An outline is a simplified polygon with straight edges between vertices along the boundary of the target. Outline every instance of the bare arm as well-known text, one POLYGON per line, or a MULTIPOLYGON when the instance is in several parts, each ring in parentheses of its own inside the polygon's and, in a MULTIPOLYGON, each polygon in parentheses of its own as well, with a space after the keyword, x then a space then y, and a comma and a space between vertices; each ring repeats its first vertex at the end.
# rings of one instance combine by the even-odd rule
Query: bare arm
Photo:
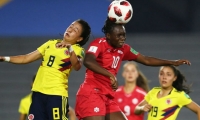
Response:
POLYGON ((81 68, 82 64, 82 58, 78 58, 74 52, 74 51, 70 53, 70 61, 74 69, 77 71, 81 68))
POLYGON ((184 64, 190 65, 191 63, 187 60, 182 60, 184 59, 178 60, 167 60, 151 57, 142 55, 141 53, 137 58, 136 61, 142 64, 149 66, 158 66, 167 65, 171 65, 178 66, 184 64))
POLYGON ((27 115, 25 114, 21 114, 20 112, 20 116, 19 120, 26 120, 27 115))
POLYGON ((69 113, 68 111, 69 119, 72 120, 76 120, 76 117, 75 112, 73 108, 69 106, 69 113))
POLYGON ((146 100, 144 100, 140 102, 136 107, 134 111, 134 113, 138 115, 143 113, 144 112, 149 112, 151 110, 152 106, 149 104, 148 103, 146 100))
MULTIPOLYGON (((43 57, 42 56, 38 50, 36 50, 28 54, 15 56, 9 56, 10 58, 10 62, 9 60, 10 63, 19 64, 25 64, 30 63, 39 59, 43 57)), ((5 61, 5 57, 1 56, 0 57, 0 61, 5 61)))
POLYGON ((197 114, 198 120, 200 120, 200 106, 194 102, 193 101, 189 104, 185 106, 192 111, 197 114))
POLYGON ((91 70, 99 74, 109 77, 111 80, 112 85, 113 89, 117 89, 117 85, 118 87, 116 77, 111 73, 102 67, 97 63, 96 58, 93 54, 86 54, 84 59, 83 63, 85 66, 86 67, 91 70))

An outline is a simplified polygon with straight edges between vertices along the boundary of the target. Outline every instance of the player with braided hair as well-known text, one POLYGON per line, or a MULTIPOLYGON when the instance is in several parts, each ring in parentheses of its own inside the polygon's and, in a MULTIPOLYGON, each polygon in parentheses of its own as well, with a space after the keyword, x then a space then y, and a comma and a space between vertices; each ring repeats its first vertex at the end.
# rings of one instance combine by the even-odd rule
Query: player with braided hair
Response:
POLYGON ((127 44, 125 44, 126 37, 126 33, 124 25, 115 23, 107 19, 104 26, 103 25, 102 31, 106 36, 102 38, 98 38, 91 42, 86 52, 86 55, 83 62, 86 68, 85 80, 81 85, 77 93, 76 104, 75 110, 77 117, 81 120, 123 120, 127 119, 120 109, 116 102, 114 101, 115 91, 118 87, 117 82, 116 75, 120 67, 121 62, 127 60, 131 61, 132 60, 145 65, 151 66, 173 65, 178 66, 184 64, 190 65, 190 62, 187 60, 168 60, 160 59, 143 55, 132 48, 127 44))

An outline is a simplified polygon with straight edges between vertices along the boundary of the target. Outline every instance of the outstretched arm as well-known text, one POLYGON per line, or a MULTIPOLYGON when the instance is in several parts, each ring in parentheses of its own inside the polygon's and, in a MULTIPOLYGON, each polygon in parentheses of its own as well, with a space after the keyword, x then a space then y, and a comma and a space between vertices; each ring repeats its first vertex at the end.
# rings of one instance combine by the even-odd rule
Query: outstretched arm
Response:
POLYGON ((184 64, 191 65, 191 63, 187 60, 182 60, 184 59, 180 60, 166 60, 152 57, 141 55, 143 54, 140 54, 135 61, 136 61, 142 64, 149 66, 158 66, 171 65, 178 66, 184 64))
POLYGON ((197 114, 198 120, 200 120, 200 106, 194 102, 193 101, 189 104, 185 106, 192 111, 197 114))
POLYGON ((38 50, 36 50, 28 54, 15 56, 10 56, 4 57, 6 56, 0 56, 0 61, 2 61, 0 62, 5 61, 16 64, 25 64, 30 63, 41 58, 42 58, 42 56, 38 50))

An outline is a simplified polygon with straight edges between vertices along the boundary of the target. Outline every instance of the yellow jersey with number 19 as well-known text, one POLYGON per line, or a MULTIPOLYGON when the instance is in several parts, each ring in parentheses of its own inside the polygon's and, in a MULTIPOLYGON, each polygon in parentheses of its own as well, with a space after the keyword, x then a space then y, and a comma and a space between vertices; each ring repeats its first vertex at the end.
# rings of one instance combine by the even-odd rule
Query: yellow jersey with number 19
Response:
MULTIPOLYGON (((49 41, 40 46, 37 50, 40 52, 43 57, 42 63, 41 64, 36 75, 36 76, 32 89, 32 91, 38 92, 49 95, 57 95, 64 96, 68 97, 68 78, 70 73, 72 69, 72 65, 71 65, 69 52, 67 48, 56 48, 56 45, 57 43, 63 41, 61 40, 49 40, 49 41)), ((83 58, 84 56, 84 49, 77 44, 73 44, 72 47, 75 53, 79 58, 83 58)))
POLYGON ((192 102, 192 101, 188 95, 183 91, 177 91, 174 87, 170 94, 166 96, 161 98, 157 98, 157 95, 161 89, 160 87, 155 87, 145 96, 145 100, 151 105, 152 105, 152 109, 151 110, 148 114, 148 120, 176 120, 176 118, 181 108, 186 105, 192 102))

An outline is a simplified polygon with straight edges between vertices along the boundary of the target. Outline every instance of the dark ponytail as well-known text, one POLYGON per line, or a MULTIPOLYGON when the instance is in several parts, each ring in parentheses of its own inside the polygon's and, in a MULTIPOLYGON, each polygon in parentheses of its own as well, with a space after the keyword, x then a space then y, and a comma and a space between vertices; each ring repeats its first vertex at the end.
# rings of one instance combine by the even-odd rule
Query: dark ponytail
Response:
POLYGON ((189 85, 186 84, 187 80, 186 80, 184 75, 174 66, 171 65, 167 67, 170 67, 172 69, 174 73, 177 78, 173 83, 172 86, 178 90, 179 91, 183 91, 188 94, 190 93, 190 89, 189 85))
POLYGON ((111 33, 112 32, 114 27, 118 25, 119 25, 121 24, 116 24, 116 23, 109 20, 109 18, 107 18, 104 25, 102 29, 102 31, 104 34, 109 33, 111 33))

